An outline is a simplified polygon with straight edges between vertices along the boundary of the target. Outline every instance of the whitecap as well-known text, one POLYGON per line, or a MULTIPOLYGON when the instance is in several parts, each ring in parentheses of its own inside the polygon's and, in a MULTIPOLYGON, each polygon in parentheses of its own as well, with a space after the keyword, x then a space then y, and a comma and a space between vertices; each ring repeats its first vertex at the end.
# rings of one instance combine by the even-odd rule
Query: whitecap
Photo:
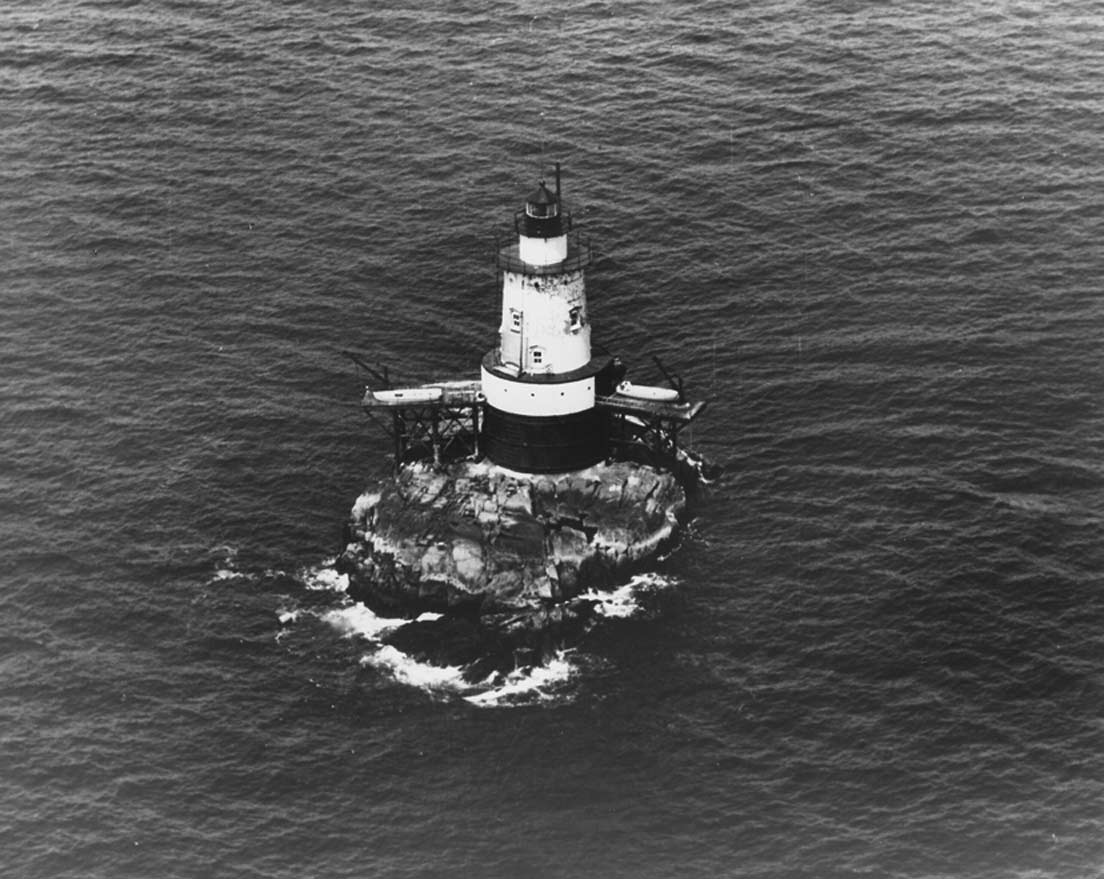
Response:
MULTIPOLYGON (((419 689, 434 697, 458 697, 479 708, 514 707, 542 704, 565 698, 568 683, 577 673, 578 667, 569 650, 559 651, 542 664, 517 668, 507 673, 496 672, 481 682, 473 683, 466 679, 464 666, 442 666, 420 660, 383 641, 386 636, 412 621, 408 619, 381 617, 364 605, 345 598, 348 577, 334 571, 332 559, 302 572, 300 578, 307 589, 333 592, 343 596, 338 606, 317 610, 284 606, 277 611, 277 618, 281 627, 277 640, 286 636, 289 627, 307 616, 321 621, 347 638, 362 638, 370 649, 360 660, 362 666, 377 669, 402 684, 419 689)), ((596 614, 607 619, 626 619, 647 611, 642 598, 671 587, 675 581, 660 574, 648 572, 638 575, 613 591, 592 590, 579 596, 594 603, 596 614)), ((425 612, 416 619, 417 623, 442 619, 442 613, 425 612)))
POLYGON ((635 576, 626 583, 613 591, 590 590, 579 597, 594 602, 595 613, 607 618, 627 619, 646 609, 639 600, 642 595, 658 592, 675 586, 674 580, 656 572, 645 572, 635 576))
POLYGON ((307 589, 314 591, 330 591, 344 594, 348 588, 349 584, 348 574, 339 573, 333 566, 336 559, 328 559, 317 566, 305 569, 299 572, 299 578, 307 589))
POLYGON ((518 669, 504 675, 495 674, 481 684, 491 688, 465 694, 466 701, 479 707, 495 707, 528 705, 537 702, 545 702, 557 698, 558 690, 577 672, 574 664, 570 661, 568 651, 558 651, 546 664, 518 669))
POLYGON ((229 545, 221 545, 211 550, 211 554, 216 556, 215 567, 215 572, 212 578, 213 581, 223 581, 243 576, 238 567, 239 550, 229 545))
POLYGON ((642 609, 636 600, 636 592, 630 582, 611 592, 592 590, 583 594, 579 597, 594 602, 595 612, 602 616, 610 618, 628 618, 642 609))
POLYGON ((675 578, 667 576, 661 573, 653 571, 647 571, 638 574, 631 578, 628 585, 639 591, 661 591, 675 586, 677 582, 675 578))
POLYGON ((394 647, 389 645, 383 645, 377 650, 362 657, 361 664, 383 669, 389 672, 397 681, 432 693, 443 689, 457 692, 467 686, 460 666, 440 666, 418 661, 394 647))
MULTIPOLYGON (((545 664, 520 668, 506 674, 495 673, 476 685, 465 679, 463 666, 442 666, 419 660, 393 646, 380 642, 385 635, 407 624, 411 620, 380 617, 361 604, 352 603, 316 615, 348 638, 361 637, 374 648, 360 659, 361 665, 383 671, 399 683, 414 687, 434 696, 445 694, 461 696, 477 707, 514 706, 545 702, 555 697, 555 689, 571 677, 575 670, 565 651, 559 652, 545 664)), ((442 614, 427 612, 419 616, 417 621, 424 622, 440 619, 442 614)), ((280 616, 281 621, 297 619, 301 612, 283 611, 280 616)))
POLYGON ((321 619, 348 637, 360 636, 373 641, 377 640, 385 634, 409 622, 405 619, 397 619, 380 617, 362 604, 352 603, 326 611, 321 615, 321 619))

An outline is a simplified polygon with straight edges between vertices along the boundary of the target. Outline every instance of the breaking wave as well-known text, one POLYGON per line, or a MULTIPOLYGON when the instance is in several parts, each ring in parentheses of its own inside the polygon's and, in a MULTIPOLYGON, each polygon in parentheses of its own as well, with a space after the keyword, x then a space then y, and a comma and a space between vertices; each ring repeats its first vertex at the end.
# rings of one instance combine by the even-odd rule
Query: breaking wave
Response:
MULTIPOLYGON (((384 617, 346 597, 347 577, 336 572, 328 561, 319 566, 301 571, 297 578, 307 590, 332 592, 339 604, 325 607, 309 607, 296 604, 282 606, 276 611, 280 629, 276 636, 277 642, 306 617, 320 621, 342 636, 362 643, 366 649, 359 661, 361 666, 379 671, 398 683, 413 687, 437 699, 461 699, 478 707, 513 707, 560 702, 572 698, 571 685, 590 661, 575 649, 565 648, 555 652, 541 664, 520 666, 508 672, 495 671, 482 680, 471 681, 466 666, 436 664, 421 660, 386 642, 387 637, 406 625, 440 619, 440 614, 424 613, 415 620, 384 617)), ((593 603, 597 626, 604 620, 625 620, 650 613, 647 597, 674 587, 674 581, 658 573, 643 573, 613 591, 590 591, 581 596, 593 603)))
POLYGON ((363 605, 350 602, 319 614, 320 619, 344 636, 361 640, 367 649, 360 659, 361 666, 373 668, 384 673, 397 682, 414 687, 436 698, 460 698, 480 707, 527 704, 552 701, 564 697, 563 687, 577 671, 567 651, 561 651, 542 665, 520 667, 507 674, 494 673, 476 684, 467 679, 465 667, 460 665, 442 666, 418 659, 383 641, 387 635, 412 622, 422 622, 439 618, 437 614, 423 614, 415 620, 381 617, 363 605))

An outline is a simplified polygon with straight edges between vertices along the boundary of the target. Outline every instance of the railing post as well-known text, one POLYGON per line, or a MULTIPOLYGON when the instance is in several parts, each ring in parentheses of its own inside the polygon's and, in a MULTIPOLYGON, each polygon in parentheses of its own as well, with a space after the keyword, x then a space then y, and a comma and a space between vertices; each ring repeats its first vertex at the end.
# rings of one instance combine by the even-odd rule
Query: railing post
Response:
POLYGON ((404 453, 404 425, 401 414, 401 409, 396 409, 393 413, 394 457, 395 472, 397 473, 401 468, 402 460, 404 453))
POLYGON ((431 420, 430 424, 431 432, 431 441, 435 467, 440 467, 441 463, 441 451, 439 421, 439 409, 434 405, 431 410, 431 420))

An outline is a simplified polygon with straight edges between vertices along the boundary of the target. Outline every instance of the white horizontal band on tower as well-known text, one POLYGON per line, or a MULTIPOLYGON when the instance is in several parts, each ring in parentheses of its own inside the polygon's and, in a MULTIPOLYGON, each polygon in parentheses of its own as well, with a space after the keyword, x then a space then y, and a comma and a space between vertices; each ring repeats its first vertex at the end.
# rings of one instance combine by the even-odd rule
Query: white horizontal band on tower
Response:
POLYGON ((555 264, 566 260, 568 249, 568 243, 566 234, 547 239, 539 238, 532 238, 525 235, 519 235, 519 248, 518 255, 526 263, 536 266, 545 266, 555 264))
POLYGON ((593 408, 595 404, 595 381, 593 376, 575 381, 559 383, 534 383, 520 381, 499 376, 483 367, 481 371, 483 393, 487 403, 500 411, 527 416, 551 416, 572 414, 593 408))

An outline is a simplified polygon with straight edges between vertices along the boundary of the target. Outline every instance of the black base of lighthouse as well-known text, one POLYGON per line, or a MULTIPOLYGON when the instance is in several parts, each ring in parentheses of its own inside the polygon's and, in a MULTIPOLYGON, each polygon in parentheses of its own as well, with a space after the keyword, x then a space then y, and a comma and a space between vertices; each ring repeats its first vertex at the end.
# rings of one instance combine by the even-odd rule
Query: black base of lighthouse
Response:
POLYGON ((597 408, 567 415, 534 417, 512 414, 485 404, 480 442, 484 453, 495 464, 522 472, 561 472, 587 468, 604 460, 609 456, 609 436, 605 414, 597 408))

